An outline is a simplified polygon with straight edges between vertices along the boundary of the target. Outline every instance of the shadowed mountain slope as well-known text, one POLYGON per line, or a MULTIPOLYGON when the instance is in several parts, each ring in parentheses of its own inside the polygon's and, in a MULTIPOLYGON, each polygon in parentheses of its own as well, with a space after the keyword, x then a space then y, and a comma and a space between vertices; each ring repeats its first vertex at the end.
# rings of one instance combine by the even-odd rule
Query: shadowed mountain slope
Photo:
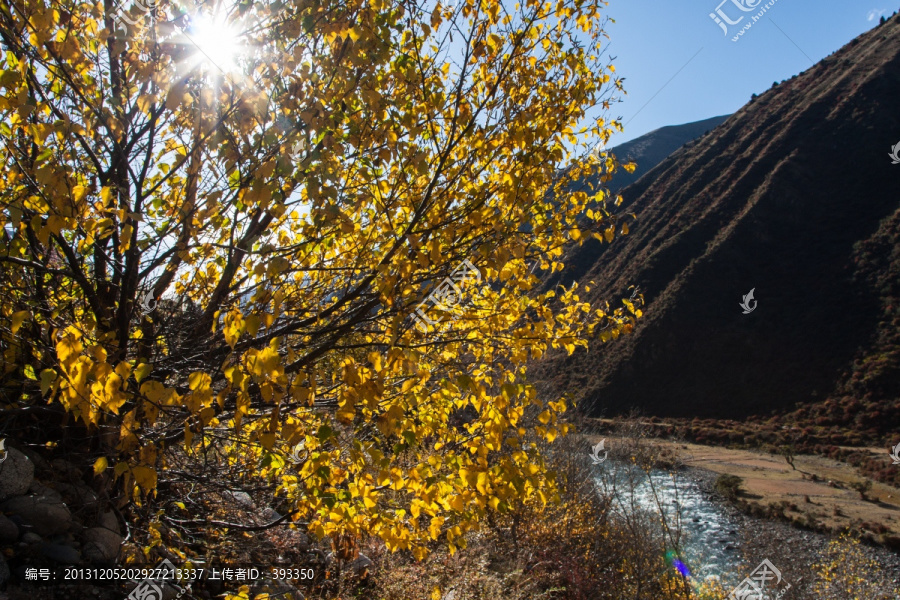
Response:
POLYGON ((614 193, 633 183, 675 151, 687 143, 699 138, 725 121, 731 115, 724 115, 685 124, 662 127, 637 138, 614 147, 609 151, 622 162, 634 162, 636 166, 635 172, 629 173, 623 169, 617 172, 606 186, 614 193))
MULTIPOLYGON (((726 115, 689 123, 659 128, 644 135, 614 147, 609 150, 621 163, 635 163, 635 170, 630 173, 623 168, 616 171, 611 180, 604 185, 600 183, 599 177, 587 178, 578 183, 581 188, 589 191, 603 186, 614 195, 639 179, 675 151, 703 136, 730 117, 726 115)), ((590 243, 591 252, 571 255, 564 271, 546 278, 542 285, 544 289, 555 286, 564 281, 568 284, 584 275, 599 258, 606 246, 592 239, 590 243)), ((632 196, 628 196, 620 207, 623 211, 629 207, 632 196)))
POLYGON ((884 422, 900 423, 896 409, 898 386, 887 383, 900 364, 897 340, 897 284, 883 274, 899 272, 900 165, 893 165, 887 153, 900 139, 900 21, 896 17, 860 37, 805 72, 767 91, 706 135, 673 153, 622 193, 631 210, 638 215, 629 236, 618 239, 607 249, 592 240, 568 254, 569 277, 596 284, 591 291, 593 301, 620 297, 628 285, 639 284, 647 302, 644 316, 634 334, 568 357, 557 354, 540 365, 537 372, 546 393, 572 392, 588 412, 616 413, 637 407, 652 415, 676 417, 741 417, 823 400, 849 391, 856 361, 881 361, 872 376, 885 381, 866 392, 869 401, 894 406, 884 422), (738 303, 754 287, 757 309, 745 315, 738 303))

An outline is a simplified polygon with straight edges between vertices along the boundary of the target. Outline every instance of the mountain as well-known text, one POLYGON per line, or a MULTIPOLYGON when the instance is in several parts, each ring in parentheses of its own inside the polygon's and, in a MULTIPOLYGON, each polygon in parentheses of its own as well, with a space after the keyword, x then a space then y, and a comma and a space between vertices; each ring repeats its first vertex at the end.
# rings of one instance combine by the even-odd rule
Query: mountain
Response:
MULTIPOLYGON (((622 193, 624 188, 635 182, 678 149, 709 133, 714 128, 730 117, 726 115, 689 123, 659 128, 637 138, 614 147, 609 150, 621 163, 633 162, 636 166, 632 174, 620 168, 605 185, 601 184, 598 177, 584 179, 577 183, 578 189, 592 190, 603 186, 613 194, 622 193)), ((599 244, 595 247, 596 252, 588 255, 571 255, 566 270, 544 280, 543 289, 554 287, 565 281, 567 284, 583 276, 598 258, 603 249, 599 244)), ((623 210, 629 208, 633 197, 628 195, 621 206, 623 210)))
POLYGON ((618 171, 606 186, 615 193, 635 182, 643 175, 685 144, 702 136, 726 120, 731 115, 725 115, 689 123, 659 128, 635 139, 612 148, 610 152, 622 162, 636 162, 635 172, 629 173, 623 169, 618 171))
POLYGON ((900 427, 900 168, 887 155, 900 139, 900 117, 895 104, 900 95, 900 22, 896 16, 848 44, 807 71, 766 91, 703 137, 675 151, 621 193, 637 217, 629 234, 607 246, 591 240, 569 252, 562 281, 595 282, 588 297, 597 302, 622 297, 628 285, 639 285, 648 305, 634 333, 602 346, 598 339, 587 352, 552 355, 535 369, 543 393, 571 392, 587 412, 613 414, 636 408, 661 417, 739 418, 789 410, 800 404, 806 413, 828 419, 867 419, 873 431, 900 427), (739 304, 752 289, 758 305, 746 315, 739 304))

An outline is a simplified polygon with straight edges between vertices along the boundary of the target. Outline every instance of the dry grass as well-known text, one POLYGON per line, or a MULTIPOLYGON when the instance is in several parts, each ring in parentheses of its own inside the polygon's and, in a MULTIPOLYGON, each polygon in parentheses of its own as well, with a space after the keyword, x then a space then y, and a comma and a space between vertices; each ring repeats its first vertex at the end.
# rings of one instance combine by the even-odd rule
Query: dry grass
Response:
MULTIPOLYGON (((572 436, 545 448, 545 455, 556 474, 559 490, 558 502, 521 505, 514 512, 494 516, 486 528, 469 536, 467 547, 452 555, 437 545, 430 557, 420 563, 403 553, 388 554, 376 543, 363 544, 363 552, 377 564, 364 581, 347 574, 332 597, 344 600, 365 598, 375 600, 622 600, 720 599, 725 595, 721 589, 695 590, 664 560, 666 550, 680 545, 681 532, 676 523, 663 523, 643 511, 615 509, 612 493, 599 494, 596 480, 599 471, 591 464, 586 439, 572 436)), ((645 431, 635 427, 621 433, 630 442, 617 445, 617 451, 634 458, 637 479, 644 468, 672 465, 673 456, 665 446, 647 442, 645 431)), ((620 483, 615 493, 626 496, 638 482, 620 483)))
POLYGON ((762 509, 773 507, 783 511, 785 517, 799 523, 808 524, 811 518, 820 525, 820 529, 832 531, 853 530, 863 533, 867 531, 872 540, 884 542, 892 536, 900 536, 900 489, 874 482, 864 498, 853 486, 864 479, 852 465, 820 456, 798 455, 793 458, 795 470, 780 456, 758 452, 692 444, 658 441, 681 453, 686 465, 722 474, 731 474, 741 478, 744 492, 740 499, 751 507, 762 509))

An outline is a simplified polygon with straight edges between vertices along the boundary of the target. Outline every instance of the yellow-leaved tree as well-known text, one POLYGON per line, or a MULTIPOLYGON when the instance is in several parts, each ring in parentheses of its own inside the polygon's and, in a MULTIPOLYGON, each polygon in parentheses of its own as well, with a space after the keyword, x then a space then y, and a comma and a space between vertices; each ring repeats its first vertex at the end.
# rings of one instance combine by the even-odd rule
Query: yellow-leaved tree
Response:
POLYGON ((263 525, 292 522, 319 536, 374 536, 423 558, 433 539, 456 545, 490 511, 553 496, 552 480, 529 439, 562 436, 564 400, 539 398, 527 379, 526 364, 554 347, 573 351, 595 334, 604 341, 629 329, 640 311, 627 301, 618 308, 588 306, 573 288, 536 293, 539 275, 560 270, 564 245, 594 236, 609 242, 620 229, 602 193, 577 182, 610 176, 615 159, 587 151, 621 126, 599 118, 621 87, 604 55, 602 0, 458 0, 455 5, 413 0, 278 0, 116 6, 111 0, 11 0, 0 5, 0 138, 2 398, 8 419, 24 418, 35 406, 83 429, 77 450, 88 454, 106 494, 137 511, 190 483, 196 491, 160 518, 176 532, 231 525, 204 514, 203 491, 256 486, 269 492, 285 515, 263 525))

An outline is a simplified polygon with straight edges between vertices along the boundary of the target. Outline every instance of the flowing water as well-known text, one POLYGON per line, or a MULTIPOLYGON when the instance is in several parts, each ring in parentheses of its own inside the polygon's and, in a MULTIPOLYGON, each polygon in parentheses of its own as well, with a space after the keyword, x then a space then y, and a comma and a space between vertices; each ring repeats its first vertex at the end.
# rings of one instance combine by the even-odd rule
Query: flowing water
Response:
POLYGON ((603 473, 598 479, 601 489, 611 490, 613 484, 619 492, 616 496, 616 507, 621 512, 629 512, 632 506, 656 515, 663 511, 672 529, 680 523, 681 534, 681 552, 679 557, 673 553, 669 558, 677 558, 685 563, 693 580, 701 580, 711 576, 726 578, 737 571, 741 561, 740 544, 737 524, 721 506, 707 496, 696 481, 682 475, 673 478, 670 473, 659 470, 651 471, 652 486, 643 472, 631 466, 610 460, 601 467, 603 473))

